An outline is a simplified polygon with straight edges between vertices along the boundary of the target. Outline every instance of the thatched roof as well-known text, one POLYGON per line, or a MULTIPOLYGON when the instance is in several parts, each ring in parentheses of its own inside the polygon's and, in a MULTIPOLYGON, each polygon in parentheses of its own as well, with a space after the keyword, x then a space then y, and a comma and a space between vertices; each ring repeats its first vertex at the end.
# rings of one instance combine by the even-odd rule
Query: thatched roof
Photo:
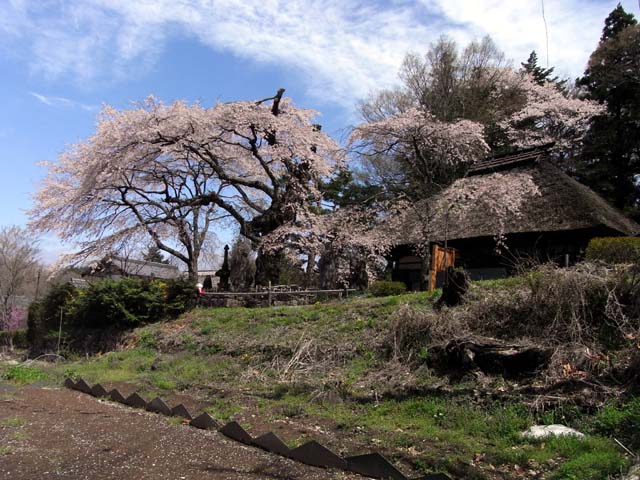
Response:
MULTIPOLYGON (((570 177, 550 162, 544 149, 531 149, 515 154, 481 161, 471 169, 466 177, 457 181, 453 186, 473 189, 475 185, 488 182, 533 181, 540 193, 530 195, 522 200, 519 216, 512 216, 500 221, 485 203, 461 200, 451 212, 445 226, 444 214, 435 214, 429 226, 431 240, 458 239, 492 236, 499 234, 534 232, 554 232, 602 227, 618 234, 633 236, 640 234, 640 225, 626 217, 593 191, 570 177)), ((497 185, 496 191, 505 190, 497 185)), ((447 194, 446 189, 440 198, 447 194)))

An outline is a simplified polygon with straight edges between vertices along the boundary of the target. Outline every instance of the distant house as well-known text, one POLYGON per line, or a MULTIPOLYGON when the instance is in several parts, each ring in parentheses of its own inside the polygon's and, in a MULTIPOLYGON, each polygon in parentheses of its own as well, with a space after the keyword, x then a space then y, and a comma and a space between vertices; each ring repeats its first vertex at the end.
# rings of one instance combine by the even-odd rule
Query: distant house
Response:
POLYGON ((173 279, 183 277, 177 266, 163 263, 132 259, 119 256, 111 256, 104 258, 95 264, 85 268, 82 274, 82 279, 89 281, 104 278, 117 279, 125 277, 134 277, 148 279, 173 279))
POLYGON ((422 240, 417 233, 406 233, 391 252, 392 278, 406 283, 410 289, 417 290, 421 285, 422 273, 428 268, 431 284, 438 283, 445 256, 449 265, 463 266, 473 279, 487 279, 504 277, 510 274, 518 262, 524 259, 571 264, 581 258, 590 239, 602 236, 635 236, 640 234, 640 225, 626 217, 593 191, 570 177, 550 162, 546 149, 528 149, 514 154, 486 159, 476 164, 458 184, 472 187, 474 182, 493 181, 492 173, 501 172, 504 176, 494 181, 522 179, 523 173, 537 185, 540 193, 524 200, 520 216, 504 219, 501 223, 485 206, 462 200, 451 216, 436 215, 431 222, 430 248, 431 260, 429 265, 424 265, 414 246, 422 240), (495 236, 504 233, 506 248, 497 253, 495 236), (451 250, 443 252, 444 241, 451 250))

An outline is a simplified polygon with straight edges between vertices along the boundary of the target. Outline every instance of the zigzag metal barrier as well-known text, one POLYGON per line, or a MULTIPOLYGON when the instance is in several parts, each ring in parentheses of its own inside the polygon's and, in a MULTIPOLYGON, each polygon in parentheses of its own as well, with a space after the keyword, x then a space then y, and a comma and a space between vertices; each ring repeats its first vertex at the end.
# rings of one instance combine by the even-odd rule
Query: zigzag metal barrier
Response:
MULTIPOLYGON (((387 480, 410 480, 406 476, 393 466, 385 457, 378 453, 372 453, 342 458, 327 448, 315 441, 311 441, 293 449, 289 448, 278 436, 271 432, 254 438, 235 421, 230 422, 222 426, 207 413, 203 413, 194 418, 182 403, 171 408, 159 396, 148 402, 135 392, 125 398, 116 388, 108 392, 100 383, 91 386, 81 379, 75 382, 68 377, 64 382, 65 387, 97 397, 105 397, 122 404, 167 416, 178 416, 189 420, 190 425, 197 428, 207 430, 215 430, 232 439, 247 445, 258 447, 269 452, 295 460, 308 465, 325 468, 336 468, 376 479, 387 480)), ((413 480, 451 480, 448 476, 441 473, 426 475, 413 480)))

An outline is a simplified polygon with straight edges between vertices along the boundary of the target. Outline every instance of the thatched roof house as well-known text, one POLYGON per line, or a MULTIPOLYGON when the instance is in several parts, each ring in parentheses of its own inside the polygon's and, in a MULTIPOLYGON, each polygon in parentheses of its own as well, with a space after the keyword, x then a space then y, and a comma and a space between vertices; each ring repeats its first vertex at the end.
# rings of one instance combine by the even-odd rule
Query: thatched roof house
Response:
MULTIPOLYGON (((476 186, 493 193, 487 199, 457 197, 454 207, 447 212, 434 213, 429 220, 427 239, 433 244, 446 245, 456 249, 456 264, 464 266, 474 278, 494 278, 508 275, 516 263, 526 259, 572 263, 581 257, 590 238, 601 236, 634 236, 640 234, 640 226, 607 203, 602 197, 570 177, 550 162, 546 149, 525 149, 515 154, 487 159, 472 167, 465 178, 460 179, 449 188, 458 191, 473 191, 476 186), (500 195, 509 195, 507 189, 524 181, 535 188, 521 197, 517 214, 501 216, 494 214, 500 205, 500 195), (504 235, 506 246, 500 253, 496 252, 496 235, 504 235)), ((394 279, 406 282, 410 288, 416 289, 419 282, 421 268, 424 275, 423 261, 412 252, 412 245, 424 240, 420 236, 421 229, 413 228, 408 237, 411 243, 401 239, 392 254, 394 279)), ((451 195, 451 191, 445 190, 431 205, 451 195)))

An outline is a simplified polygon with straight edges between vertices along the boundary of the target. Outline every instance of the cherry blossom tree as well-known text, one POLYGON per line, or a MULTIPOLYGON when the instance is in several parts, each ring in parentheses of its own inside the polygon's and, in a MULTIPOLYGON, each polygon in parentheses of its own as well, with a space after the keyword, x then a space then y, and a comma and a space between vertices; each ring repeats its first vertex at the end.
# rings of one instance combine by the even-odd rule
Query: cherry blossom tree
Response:
POLYGON ((285 252, 291 259, 298 262, 301 251, 307 254, 307 269, 313 268, 317 259, 320 272, 320 287, 325 288, 348 287, 355 288, 363 288, 383 270, 386 265, 384 256, 397 239, 398 229, 402 227, 403 218, 395 210, 399 202, 378 201, 360 205, 343 206, 329 212, 314 210, 305 212, 297 217, 295 221, 281 226, 264 239, 263 246, 266 250, 278 250, 284 243, 288 247, 285 252))
MULTIPOLYGON (((152 98, 135 108, 121 111, 108 106, 101 111, 95 134, 62 154, 58 162, 48 164, 49 172, 36 196, 35 207, 30 211, 31 223, 38 231, 55 231, 62 239, 79 242, 81 256, 104 254, 130 238, 151 238, 158 248, 185 263, 192 278, 197 274, 199 254, 211 226, 225 223, 259 246, 263 237, 293 220, 320 200, 318 183, 333 172, 341 163, 338 145, 312 122, 315 112, 294 107, 280 89, 275 96, 254 102, 219 103, 209 108, 180 101, 167 105, 152 98)), ((262 283, 277 272, 268 272, 269 258, 275 254, 261 250, 259 255, 257 281, 262 283)))
MULTIPOLYGON (((366 162, 373 163, 385 185, 403 184, 410 187, 411 194, 428 197, 464 174, 466 168, 489 153, 489 137, 486 124, 461 118, 447 121, 441 120, 423 105, 419 105, 358 125, 350 137, 351 144, 366 162)), ((494 112, 494 127, 499 129, 503 138, 512 148, 526 147, 554 143, 554 150, 560 158, 569 156, 579 148, 594 116, 603 110, 596 102, 580 99, 559 89, 552 81, 541 85, 527 72, 517 72, 510 68, 502 68, 500 73, 493 75, 491 96, 486 99, 512 97, 508 111, 494 112)))
MULTIPOLYGON (((14 321, 14 315, 16 311, 16 296, 25 294, 33 285, 28 284, 35 279, 35 274, 38 264, 37 258, 39 251, 37 245, 31 234, 24 229, 16 226, 0 228, 0 330, 8 330, 15 328, 14 321)), ((7 340, 11 341, 10 335, 7 340)))
MULTIPOLYGON (((489 148, 483 136, 483 128, 481 124, 467 120, 459 120, 452 122, 439 121, 430 112, 417 108, 412 108, 407 111, 378 121, 361 124, 355 128, 350 138, 350 144, 360 155, 380 161, 381 156, 389 162, 400 164, 402 174, 398 174, 396 181, 402 182, 410 186, 412 193, 421 196, 427 196, 444 187, 463 174, 464 168, 489 153, 489 148)), ((387 177, 387 183, 393 183, 392 179, 387 177)))
POLYGON ((569 156, 580 150, 584 138, 594 117, 600 114, 603 110, 599 104, 593 101, 580 99, 572 92, 563 91, 552 80, 539 84, 531 74, 512 71, 505 78, 500 88, 519 90, 521 98, 519 107, 499 123, 513 146, 522 148, 545 144, 554 143, 554 151, 564 157, 569 156))
MULTIPOLYGON (((409 108, 379 110, 380 115, 356 127, 350 138, 350 143, 367 163, 374 164, 382 185, 403 193, 395 204, 396 216, 388 215, 387 220, 404 217, 404 221, 392 223, 387 229, 396 232, 396 240, 403 237, 397 228, 401 223, 412 224, 414 229, 406 238, 422 238, 427 246, 438 219, 455 217, 457 206, 469 201, 484 205, 497 220, 499 227, 507 217, 517 217, 524 202, 538 191, 531 179, 510 176, 496 182, 496 173, 482 181, 466 182, 463 178, 467 169, 490 152, 486 125, 476 121, 457 118, 445 121, 440 119, 424 105, 419 104, 409 108)), ((498 128, 512 147, 530 147, 554 143, 553 152, 558 159, 566 159, 579 147, 592 119, 602 109, 596 103, 579 99, 559 90, 551 81, 539 85, 527 72, 517 72, 509 68, 502 68, 493 77, 490 98, 511 99, 506 110, 493 112, 492 125, 498 128)), ((421 254, 428 262, 428 251, 422 248, 421 254)), ((495 234, 499 240, 502 231, 495 234)))

